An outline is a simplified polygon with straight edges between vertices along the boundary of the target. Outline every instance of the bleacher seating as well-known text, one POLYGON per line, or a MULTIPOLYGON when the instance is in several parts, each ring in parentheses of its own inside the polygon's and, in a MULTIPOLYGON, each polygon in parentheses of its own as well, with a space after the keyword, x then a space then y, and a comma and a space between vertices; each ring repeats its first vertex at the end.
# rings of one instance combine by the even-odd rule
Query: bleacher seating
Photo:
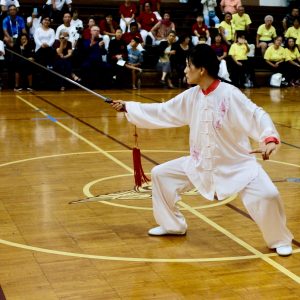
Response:
MULTIPOLYGON (((185 33, 190 33, 192 25, 195 21, 196 16, 196 12, 193 11, 188 4, 183 4, 178 1, 163 1, 162 3, 161 10, 170 12, 172 21, 176 24, 176 30, 178 35, 185 33)), ((86 0, 82 1, 74 0, 74 7, 78 8, 80 17, 85 23, 89 16, 93 15, 98 20, 102 19, 109 11, 117 21, 118 18, 118 11, 119 5, 124 1, 108 1, 86 0)), ((249 40, 255 42, 256 31, 259 25, 263 24, 266 13, 274 16, 274 25, 277 29, 278 33, 281 33, 281 23, 283 18, 287 12, 287 8, 283 7, 271 7, 249 6, 245 5, 245 9, 252 19, 252 23, 250 29, 251 36, 249 40)), ((147 56, 145 59, 143 78, 143 86, 152 85, 156 82, 159 84, 159 74, 155 71, 156 51, 151 46, 147 46, 147 56)), ((269 71, 262 67, 262 57, 258 55, 253 62, 254 63, 258 86, 263 86, 268 84, 268 79, 270 75, 269 71)), ((40 9, 44 1, 39 0, 34 2, 32 6, 32 0, 22 0, 22 13, 23 17, 30 15, 32 11, 32 8, 38 6, 40 9)))

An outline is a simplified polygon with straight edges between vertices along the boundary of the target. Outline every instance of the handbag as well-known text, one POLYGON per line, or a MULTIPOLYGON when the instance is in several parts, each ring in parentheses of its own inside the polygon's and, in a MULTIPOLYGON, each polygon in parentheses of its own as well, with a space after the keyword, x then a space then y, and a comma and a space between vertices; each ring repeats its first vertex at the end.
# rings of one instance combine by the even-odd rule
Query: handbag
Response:
POLYGON ((276 73, 272 75, 270 79, 270 86, 275 87, 280 87, 283 80, 282 75, 281 73, 276 73))

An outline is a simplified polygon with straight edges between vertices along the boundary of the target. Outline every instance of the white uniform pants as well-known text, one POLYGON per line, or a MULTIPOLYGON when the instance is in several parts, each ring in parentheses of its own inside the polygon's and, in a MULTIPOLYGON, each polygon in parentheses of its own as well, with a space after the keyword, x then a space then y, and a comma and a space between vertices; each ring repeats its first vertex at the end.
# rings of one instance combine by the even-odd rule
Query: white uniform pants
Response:
MULTIPOLYGON (((264 238, 269 248, 275 248, 285 245, 290 245, 293 237, 286 225, 286 219, 282 202, 277 189, 263 169, 259 167, 259 175, 243 189, 240 193, 241 198, 245 207, 262 232, 264 238)), ((185 157, 173 160, 157 166, 152 169, 152 196, 154 216, 157 223, 168 231, 183 231, 187 229, 187 225, 184 217, 177 207, 176 202, 180 200, 179 194, 194 187, 184 172, 182 165, 185 157)))
POLYGON ((128 32, 130 31, 129 24, 127 27, 126 22, 130 22, 129 21, 131 22, 129 23, 135 22, 134 18, 133 20, 130 21, 130 20, 132 18, 126 18, 125 17, 126 23, 123 19, 120 19, 120 21, 119 25, 123 32, 124 33, 128 31, 128 32))

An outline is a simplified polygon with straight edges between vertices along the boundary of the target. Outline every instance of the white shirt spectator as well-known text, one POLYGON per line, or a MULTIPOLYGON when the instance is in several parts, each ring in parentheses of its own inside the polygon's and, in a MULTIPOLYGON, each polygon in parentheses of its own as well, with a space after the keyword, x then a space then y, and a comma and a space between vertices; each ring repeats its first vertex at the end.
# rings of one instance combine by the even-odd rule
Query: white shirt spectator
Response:
POLYGON ((4 60, 5 51, 4 46, 3 40, 2 42, 0 39, 0 60, 4 60))
POLYGON ((71 26, 77 28, 83 28, 83 24, 82 20, 79 19, 75 20, 72 19, 71 22, 71 26))
POLYGON ((41 45, 45 43, 49 46, 51 47, 54 44, 55 40, 55 33, 53 29, 51 28, 50 28, 47 30, 45 30, 41 27, 40 27, 36 29, 34 36, 34 40, 36 45, 36 49, 35 50, 36 52, 40 49, 41 45))
POLYGON ((15 5, 18 9, 20 6, 19 1, 17 0, 1 0, 0 3, 1 6, 5 6, 6 10, 7 10, 10 5, 15 5))
POLYGON ((74 49, 76 45, 77 40, 79 39, 79 35, 77 31, 76 27, 71 26, 67 27, 63 24, 59 26, 56 31, 56 39, 59 40, 60 34, 63 31, 65 31, 69 33, 69 37, 68 42, 69 40, 72 44, 72 48, 74 49))
MULTIPOLYGON (((68 5, 72 3, 72 0, 55 0, 55 5, 57 10, 61 11, 65 3, 66 4, 68 5)), ((52 5, 52 0, 47 0, 46 5, 52 5)))

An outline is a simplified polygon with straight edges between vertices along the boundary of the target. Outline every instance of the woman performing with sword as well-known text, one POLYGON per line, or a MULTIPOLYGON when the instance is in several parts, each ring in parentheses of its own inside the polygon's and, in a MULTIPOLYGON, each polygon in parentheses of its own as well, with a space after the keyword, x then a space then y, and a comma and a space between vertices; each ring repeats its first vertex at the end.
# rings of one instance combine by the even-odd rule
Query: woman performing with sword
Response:
POLYGON ((179 194, 196 186, 199 193, 208 200, 212 200, 216 197, 221 200, 235 193, 239 193, 241 200, 252 218, 260 229, 268 247, 275 250, 279 255, 286 256, 292 253, 291 244, 293 237, 286 225, 286 218, 281 198, 277 189, 261 166, 257 162, 254 153, 261 153, 264 160, 269 159, 270 155, 276 150, 280 142, 279 135, 270 117, 264 110, 253 103, 238 88, 218 80, 219 62, 213 50, 208 45, 197 45, 190 54, 185 71, 188 83, 196 85, 164 103, 145 104, 134 102, 127 102, 120 100, 112 101, 111 106, 118 111, 125 111, 127 119, 137 127, 151 129, 177 127, 189 125, 190 129, 190 155, 173 160, 154 167, 151 172, 152 182, 152 200, 155 219, 159 226, 149 230, 148 234, 153 236, 174 235, 184 235, 187 230, 187 224, 184 217, 177 207, 176 202, 180 200, 179 194), (259 142, 260 148, 255 150, 251 150, 249 137, 259 142))

